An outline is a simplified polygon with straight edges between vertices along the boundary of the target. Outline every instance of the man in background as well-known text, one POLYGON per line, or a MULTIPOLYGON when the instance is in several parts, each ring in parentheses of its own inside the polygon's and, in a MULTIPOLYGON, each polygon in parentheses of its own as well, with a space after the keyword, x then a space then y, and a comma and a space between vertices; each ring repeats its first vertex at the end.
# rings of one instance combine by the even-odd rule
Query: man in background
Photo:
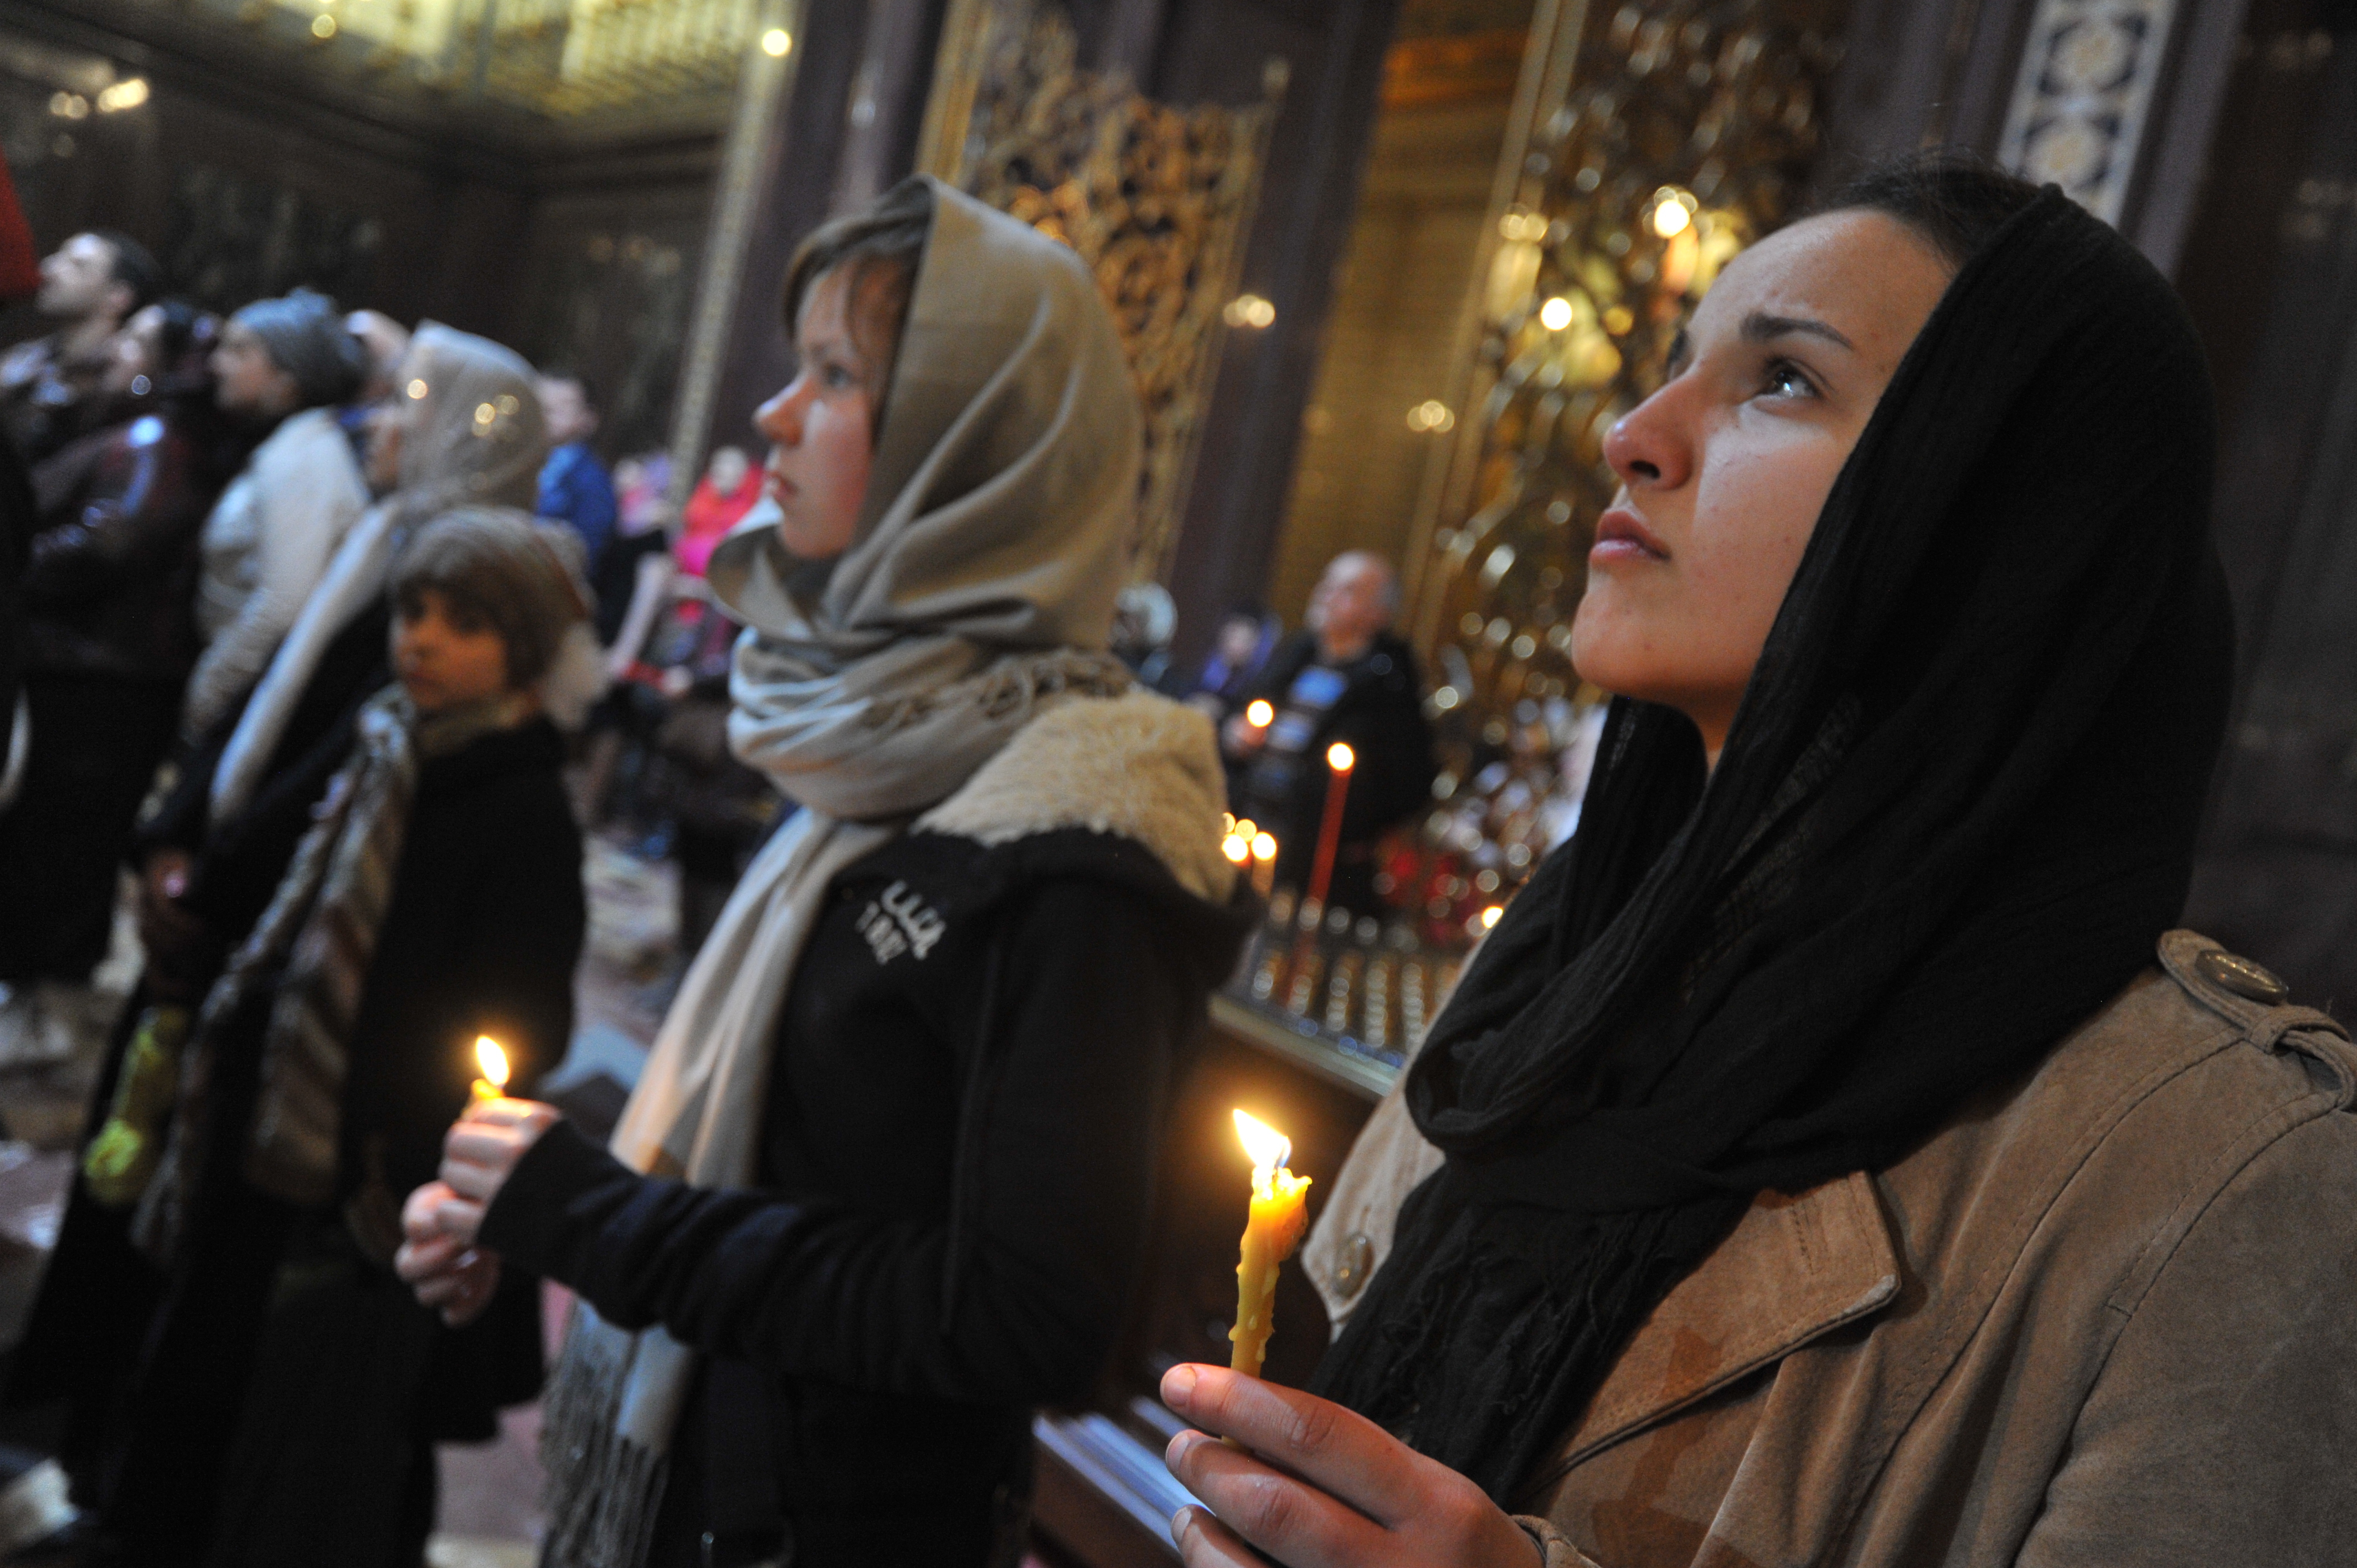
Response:
POLYGON ((1355 758, 1340 818, 1339 844, 1328 903, 1363 915, 1380 913, 1374 883, 1376 839, 1426 800, 1435 771, 1431 737, 1422 713, 1419 679, 1411 650, 1391 629, 1399 609, 1398 580, 1389 563, 1370 553, 1352 550, 1331 561, 1309 600, 1305 629, 1278 648, 1222 736, 1236 782, 1234 810, 1275 835, 1280 846, 1275 872, 1279 881, 1301 888, 1309 878, 1329 792, 1328 748, 1339 740, 1351 746, 1355 758), (1267 703, 1268 723, 1254 724, 1254 701, 1267 703))
POLYGON ((112 340, 126 320, 162 291, 162 274, 152 255, 127 236, 102 230, 79 232, 41 262, 36 308, 57 326, 50 335, 19 345, 0 360, 0 423, 27 465, 37 463, 79 435, 109 363, 112 340))
POLYGON ((582 377, 571 372, 552 371, 542 375, 536 386, 553 449, 540 474, 537 510, 541 515, 565 522, 581 537, 587 557, 587 573, 594 582, 600 559, 616 529, 619 509, 612 479, 589 444, 600 423, 593 390, 582 377))

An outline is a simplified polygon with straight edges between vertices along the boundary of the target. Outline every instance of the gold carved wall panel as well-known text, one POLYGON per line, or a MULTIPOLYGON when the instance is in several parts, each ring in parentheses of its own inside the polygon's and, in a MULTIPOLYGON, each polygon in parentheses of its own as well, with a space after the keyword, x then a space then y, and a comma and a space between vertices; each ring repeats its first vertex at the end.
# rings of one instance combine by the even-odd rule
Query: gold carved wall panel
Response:
POLYGON ((1191 476, 1202 410, 1257 190, 1283 81, 1281 64, 1268 72, 1265 102, 1243 107, 1172 107, 1139 94, 1125 73, 1083 70, 1072 22, 1055 0, 955 0, 945 26, 920 156, 925 169, 1069 243, 1092 268, 1117 322, 1146 412, 1145 457, 1131 560, 1135 579, 1157 577, 1167 564, 1191 476))

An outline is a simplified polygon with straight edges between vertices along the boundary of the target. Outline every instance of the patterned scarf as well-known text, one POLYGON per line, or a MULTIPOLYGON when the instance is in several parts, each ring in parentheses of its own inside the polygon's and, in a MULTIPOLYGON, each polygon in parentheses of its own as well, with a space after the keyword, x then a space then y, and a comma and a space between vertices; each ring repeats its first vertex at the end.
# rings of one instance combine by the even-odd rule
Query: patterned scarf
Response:
POLYGON ((536 711, 530 696, 511 693, 420 718, 400 687, 393 685, 369 700, 360 712, 353 754, 332 780, 269 907, 207 995, 181 1058, 180 1081, 167 1144, 133 1220, 134 1240, 160 1265, 174 1262, 186 1240, 210 1155, 210 1090, 235 1018, 263 994, 274 996, 263 1040, 258 1100, 244 1154, 245 1178, 264 1193, 302 1207, 321 1208, 333 1198, 339 1176, 340 1112, 358 1006, 390 900, 422 759, 455 753, 484 735, 514 726, 536 711))

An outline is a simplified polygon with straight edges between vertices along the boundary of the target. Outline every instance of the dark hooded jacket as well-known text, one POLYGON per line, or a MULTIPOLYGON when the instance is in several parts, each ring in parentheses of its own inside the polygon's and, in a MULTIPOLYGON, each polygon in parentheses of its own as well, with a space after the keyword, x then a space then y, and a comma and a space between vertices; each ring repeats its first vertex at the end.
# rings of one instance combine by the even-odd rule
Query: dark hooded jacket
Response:
MULTIPOLYGON (((801 1566, 991 1561, 1024 1517, 1032 1408, 1082 1398, 1108 1352, 1138 1264, 1162 1126, 1212 988, 1226 976, 1254 912, 1247 894, 1222 907, 1186 891, 1144 843, 1074 824, 994 842, 920 829, 842 872, 784 999, 754 1188, 719 1191, 637 1174, 563 1122, 520 1162, 486 1218, 483 1242, 517 1264, 566 1283, 619 1326, 661 1325, 707 1357, 673 1450, 651 1563, 689 1563, 704 1530, 766 1555, 784 1532, 801 1566)), ((1042 767, 1037 794, 1056 793, 1055 769, 1042 767)))

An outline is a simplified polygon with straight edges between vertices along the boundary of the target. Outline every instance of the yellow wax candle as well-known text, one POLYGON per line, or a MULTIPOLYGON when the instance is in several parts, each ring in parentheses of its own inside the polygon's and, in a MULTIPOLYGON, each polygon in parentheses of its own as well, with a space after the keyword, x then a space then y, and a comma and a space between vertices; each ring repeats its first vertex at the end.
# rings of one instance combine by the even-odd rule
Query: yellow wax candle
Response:
POLYGON ((1297 1247, 1306 1228, 1305 1197, 1311 1178, 1293 1175, 1286 1166, 1291 1152, 1289 1140, 1238 1109, 1232 1113, 1239 1135, 1254 1162, 1248 1224, 1241 1243, 1237 1317, 1230 1335, 1232 1345, 1231 1369, 1258 1377, 1273 1329, 1274 1295, 1279 1265, 1297 1247))
POLYGON ((510 1067, 503 1048, 491 1036, 480 1036, 475 1043, 475 1050, 481 1075, 471 1083, 471 1097, 478 1101, 494 1101, 502 1098, 510 1075, 510 1067))

